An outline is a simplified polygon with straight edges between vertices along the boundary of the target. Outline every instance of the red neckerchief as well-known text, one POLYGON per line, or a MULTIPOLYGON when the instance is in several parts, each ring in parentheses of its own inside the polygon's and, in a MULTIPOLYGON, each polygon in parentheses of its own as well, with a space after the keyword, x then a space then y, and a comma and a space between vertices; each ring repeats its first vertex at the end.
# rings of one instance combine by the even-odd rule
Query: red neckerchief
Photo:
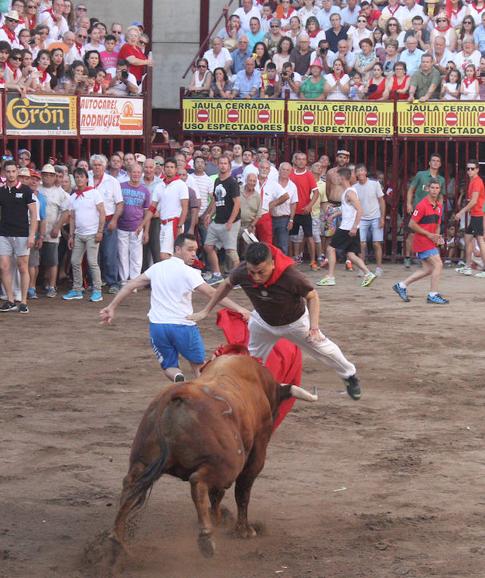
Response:
POLYGON ((53 21, 55 22, 56 20, 56 18, 52 8, 51 8, 44 10, 43 13, 49 13, 51 16, 53 21))
POLYGON ((268 179, 268 176, 261 185, 261 183, 258 177, 258 181, 260 188, 260 195, 262 201, 264 194, 264 188, 267 183, 268 179))
POLYGON ((76 47, 78 52, 80 56, 82 55, 82 51, 83 45, 81 43, 75 42, 75 47, 76 47))
POLYGON ((317 38, 315 37, 319 34, 320 30, 315 30, 317 31, 309 32, 308 35, 311 39, 312 38, 317 38))
POLYGON ((21 75, 20 69, 13 69, 7 61, 5 64, 12 72, 15 82, 17 79, 18 74, 20 73, 20 77, 21 75))
POLYGON ((477 3, 473 3, 472 1, 472 6, 477 13, 480 14, 485 8, 485 3, 480 9, 477 7, 477 3))
POLYGON ((30 31, 36 27, 36 15, 32 16, 28 16, 27 14, 27 20, 30 31))
POLYGON ((42 84, 46 82, 48 73, 47 70, 41 71, 38 67, 37 70, 38 71, 40 76, 39 77, 42 84))
POLYGON ((399 2, 395 7, 393 10, 390 6, 387 7, 389 12, 390 12, 393 17, 394 15, 400 7, 400 6, 399 2))
POLYGON ((448 26, 445 30, 441 30, 437 28, 436 29, 437 32, 440 33, 444 34, 448 32, 452 27, 453 26, 449 25, 448 26))
POLYGON ((463 81, 464 84, 467 88, 475 82, 476 78, 474 77, 470 79, 464 76, 463 81))
MULTIPOLYGON (((279 280, 282 275, 290 266, 294 266, 294 261, 279 250, 279 249, 268 243, 265 244, 269 247, 271 252, 274 264, 274 268, 272 274, 268 280, 262 285, 266 288, 275 284, 279 280)), ((254 284, 253 287, 258 287, 258 284, 254 284)), ((250 273, 249 278, 251 279, 250 273)))
POLYGON ((89 186, 81 190, 82 189, 75 190, 76 198, 77 199, 84 197, 84 193, 90 190, 92 190, 95 188, 89 186))
POLYGON ((177 174, 174 178, 173 176, 170 180, 168 177, 165 177, 162 179, 165 185, 168 185, 177 180, 180 180, 180 176, 178 175, 177 174))
POLYGON ((344 73, 340 74, 342 75, 337 75, 334 71, 332 74, 335 80, 338 81, 342 79, 344 75, 344 73))
POLYGON ((100 93, 101 85, 98 81, 95 81, 94 84, 93 88, 93 92, 97 94, 100 93))
POLYGON ((5 24, 2 28, 5 32, 11 44, 12 43, 16 40, 16 37, 15 32, 11 31, 5 24))

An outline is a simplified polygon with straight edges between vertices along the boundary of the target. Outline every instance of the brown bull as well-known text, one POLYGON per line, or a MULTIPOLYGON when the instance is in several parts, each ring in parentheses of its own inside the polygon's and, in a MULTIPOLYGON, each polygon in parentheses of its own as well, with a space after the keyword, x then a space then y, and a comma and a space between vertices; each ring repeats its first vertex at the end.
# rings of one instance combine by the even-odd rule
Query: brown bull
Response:
POLYGON ((212 538, 212 520, 216 525, 221 519, 220 504, 226 490, 235 482, 235 496, 238 512, 236 531, 242 537, 254 536, 256 531, 248 524, 247 513, 252 485, 264 466, 266 451, 280 402, 293 396, 313 402, 317 397, 298 387, 276 383, 269 370, 251 357, 240 355, 223 355, 207 365, 201 377, 191 382, 171 385, 163 390, 150 404, 140 423, 131 451, 129 471, 123 482, 121 501, 112 536, 115 556, 124 544, 125 525, 130 512, 142 505, 154 482, 165 473, 190 482, 192 498, 197 511, 200 528, 198 541, 201 552, 208 557, 213 556, 215 547, 212 538))

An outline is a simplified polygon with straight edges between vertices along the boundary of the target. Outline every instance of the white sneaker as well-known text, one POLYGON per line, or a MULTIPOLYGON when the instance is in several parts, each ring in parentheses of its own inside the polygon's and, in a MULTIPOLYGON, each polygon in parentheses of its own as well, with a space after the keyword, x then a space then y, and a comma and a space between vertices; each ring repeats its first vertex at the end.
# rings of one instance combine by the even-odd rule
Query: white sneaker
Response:
POLYGON ((459 273, 464 275, 467 276, 472 276, 473 274, 473 270, 469 267, 464 267, 459 273))
POLYGON ((475 277, 480 278, 485 278, 485 270, 475 274, 475 277))
POLYGON ((333 277, 326 276, 316 283, 317 286, 335 286, 336 284, 335 278, 333 277))
POLYGON ((383 269, 380 267, 376 267, 375 272, 375 274, 377 277, 381 277, 383 274, 383 269))

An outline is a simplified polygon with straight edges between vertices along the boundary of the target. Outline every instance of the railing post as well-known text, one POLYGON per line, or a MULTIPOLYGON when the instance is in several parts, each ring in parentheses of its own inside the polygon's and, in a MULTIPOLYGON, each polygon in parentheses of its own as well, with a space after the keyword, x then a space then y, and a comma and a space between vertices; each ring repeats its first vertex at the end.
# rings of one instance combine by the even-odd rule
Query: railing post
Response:
POLYGON ((179 92, 179 120, 178 124, 179 126, 178 135, 178 139, 179 141, 183 139, 184 137, 183 123, 184 119, 183 100, 184 102, 185 89, 184 87, 180 87, 179 92))
POLYGON ((149 66, 145 80, 145 93, 143 97, 143 115, 144 149, 144 154, 150 159, 152 155, 152 128, 153 110, 152 106, 153 94, 153 69, 149 66))
POLYGON ((289 115, 288 104, 290 93, 289 89, 285 91, 284 112, 284 133, 283 137, 284 149, 284 158, 285 162, 290 162, 289 139, 288 129, 289 123, 289 115))
MULTIPOLYGON (((397 107, 397 99, 394 99, 393 124, 392 149, 392 177, 391 184, 392 192, 391 215, 391 260, 394 264, 397 259, 397 232, 398 214, 399 198, 400 194, 399 187, 399 165, 400 161, 399 154, 398 118, 397 107)), ((406 207, 403 207, 403 211, 405 211, 406 207)))

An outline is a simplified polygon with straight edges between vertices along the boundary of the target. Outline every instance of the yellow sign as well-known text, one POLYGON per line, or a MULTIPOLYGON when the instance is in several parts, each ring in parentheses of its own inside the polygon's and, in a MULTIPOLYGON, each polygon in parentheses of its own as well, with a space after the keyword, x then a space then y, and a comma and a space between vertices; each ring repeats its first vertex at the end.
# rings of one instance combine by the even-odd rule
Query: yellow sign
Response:
POLYGON ((11 92, 7 95, 6 114, 6 135, 41 135, 64 136, 77 136, 77 98, 73 96, 49 95, 29 95, 22 97, 11 92))
POLYGON ((288 124, 288 133, 297 134, 332 134, 340 136, 393 136, 393 103, 382 102, 368 103, 341 101, 302 101, 292 100, 288 102, 289 119, 288 124))
POLYGON ((398 135, 406 135, 461 136, 476 136, 485 135, 485 103, 468 101, 459 103, 455 101, 443 102, 409 103, 401 102, 397 103, 398 119, 398 135))
POLYGON ((216 132, 244 132, 267 133, 279 133, 285 131, 284 116, 285 104, 284 100, 243 100, 197 99, 183 99, 183 130, 191 132, 195 131, 216 132))

